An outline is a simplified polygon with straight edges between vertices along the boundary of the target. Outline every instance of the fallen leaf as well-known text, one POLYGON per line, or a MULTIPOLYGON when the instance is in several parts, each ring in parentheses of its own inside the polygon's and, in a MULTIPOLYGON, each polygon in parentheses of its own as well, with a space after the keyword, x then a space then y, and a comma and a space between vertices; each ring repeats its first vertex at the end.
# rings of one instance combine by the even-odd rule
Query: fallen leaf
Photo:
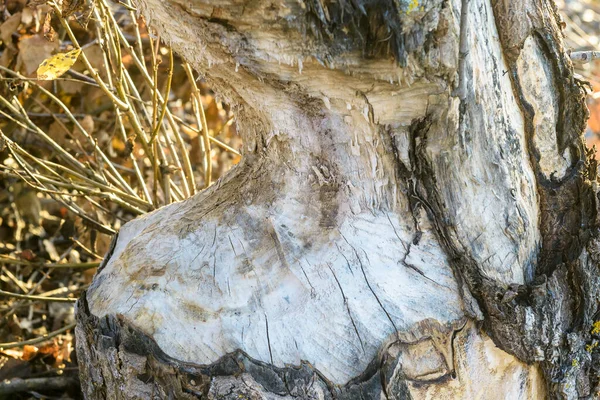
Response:
POLYGON ((14 14, 8 18, 0 26, 0 39, 6 47, 14 49, 14 46, 12 42, 12 34, 16 32, 18 27, 21 23, 21 12, 14 14))
POLYGON ((15 69, 19 70, 23 67, 27 76, 35 72, 41 62, 51 56, 52 52, 56 49, 59 41, 51 42, 44 38, 44 36, 40 34, 24 37, 19 43, 19 52, 17 62, 15 69))
POLYGON ((59 77, 69 70, 77 60, 78 57, 81 52, 81 49, 75 49, 68 52, 57 54, 43 61, 37 69, 37 77, 41 80, 53 80, 59 77))
POLYGON ((10 357, 14 359, 21 359, 23 352, 22 350, 18 349, 7 349, 2 351, 1 350, 0 354, 10 357))
POLYGON ((56 339, 53 340, 41 346, 38 350, 39 353, 43 355, 50 355, 54 356, 60 351, 60 347, 58 345, 56 341, 56 339))
POLYGON ((52 17, 52 13, 48 12, 46 15, 42 29, 44 37, 48 40, 53 41, 54 38, 56 34, 51 24, 52 17))
POLYGON ((81 127, 91 136, 94 132, 95 123, 91 115, 85 115, 83 119, 80 122, 81 127))
POLYGON ((27 361, 31 359, 37 355, 39 349, 35 346, 29 345, 24 345, 23 350, 22 359, 27 361))
POLYGON ((23 9, 21 17, 21 23, 25 26, 30 26, 34 20, 35 13, 34 8, 30 7, 27 7, 23 9))
POLYGON ((37 255, 30 249, 24 249, 24 250, 18 253, 16 253, 16 257, 23 260, 28 261, 34 261, 37 257, 37 255))

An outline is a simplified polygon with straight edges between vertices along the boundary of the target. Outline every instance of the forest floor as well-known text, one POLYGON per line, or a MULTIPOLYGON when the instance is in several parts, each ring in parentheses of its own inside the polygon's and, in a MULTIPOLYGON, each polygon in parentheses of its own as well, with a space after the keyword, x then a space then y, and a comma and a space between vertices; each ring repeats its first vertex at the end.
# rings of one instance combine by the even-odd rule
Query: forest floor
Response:
MULTIPOLYGON (((240 160, 241 138, 237 135, 233 113, 175 54, 171 60, 171 50, 145 28, 144 22, 126 7, 102 0, 96 0, 97 12, 85 7, 54 9, 44 1, 0 0, 0 380, 0 399, 80 398, 77 362, 74 347, 74 301, 89 284, 111 241, 112 233, 128 220, 162 205, 188 197, 217 179, 240 160), (129 83, 126 99, 142 118, 137 122, 127 115, 119 115, 113 99, 104 92, 87 68, 86 61, 97 70, 101 81, 116 86, 120 79, 129 83), (37 80, 40 64, 47 60, 50 66, 62 61, 51 56, 75 50, 79 46, 83 53, 66 74, 51 80, 37 80), (107 163, 123 177, 123 182, 116 180, 107 163), (165 110, 159 96, 168 92, 165 110), (204 116, 196 106, 202 104, 204 116), (107 185, 113 189, 107 196, 107 185)), ((62 71, 49 70, 56 75, 62 71)))

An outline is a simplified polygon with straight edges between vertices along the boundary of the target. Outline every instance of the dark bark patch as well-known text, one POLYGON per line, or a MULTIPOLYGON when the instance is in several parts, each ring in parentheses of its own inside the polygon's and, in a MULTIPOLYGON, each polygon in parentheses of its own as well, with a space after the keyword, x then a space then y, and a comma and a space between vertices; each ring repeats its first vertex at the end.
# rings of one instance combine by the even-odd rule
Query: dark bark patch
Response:
POLYGON ((320 0, 307 0, 306 5, 306 18, 308 27, 317 40, 323 40, 334 46, 350 48, 358 47, 362 49, 366 57, 378 57, 392 55, 400 65, 405 66, 407 61, 405 39, 402 33, 402 22, 400 16, 402 11, 398 7, 399 3, 391 0, 358 0, 354 1, 340 0, 329 2, 324 2, 320 0))
MULTIPOLYGON (((241 350, 226 354, 213 363, 206 365, 193 364, 176 360, 164 353, 153 339, 134 327, 121 316, 96 317, 90 314, 84 294, 77 306, 77 349, 82 367, 80 372, 83 389, 87 399, 110 399, 109 393, 119 393, 121 399, 137 398, 144 393, 153 393, 148 398, 179 398, 183 399, 212 398, 237 398, 238 393, 248 398, 262 399, 266 393, 301 398, 321 398, 327 400, 363 400, 384 397, 390 399, 410 399, 409 380, 402 371, 398 356, 408 344, 393 343, 384 345, 362 374, 343 385, 332 384, 322 373, 308 362, 302 362, 298 365, 280 368, 252 358, 241 350), (132 388, 136 389, 130 393, 122 388, 132 388)), ((452 377, 448 374, 436 381, 442 382, 452 377)), ((418 384, 418 379, 410 382, 418 384)))
POLYGON ((319 222, 319 227, 326 229, 332 229, 337 227, 337 218, 339 210, 339 203, 337 199, 337 196, 340 189, 338 184, 334 183, 330 184, 324 185, 319 188, 320 217, 319 222))
POLYGON ((325 42, 331 50, 332 55, 353 50, 360 50, 365 58, 374 58, 393 57, 400 66, 406 67, 409 53, 422 50, 429 33, 420 28, 418 22, 408 30, 406 21, 412 12, 422 12, 421 6, 392 0, 339 0, 333 1, 307 0, 303 3, 306 5, 306 26, 304 30, 310 33, 318 41, 325 42))

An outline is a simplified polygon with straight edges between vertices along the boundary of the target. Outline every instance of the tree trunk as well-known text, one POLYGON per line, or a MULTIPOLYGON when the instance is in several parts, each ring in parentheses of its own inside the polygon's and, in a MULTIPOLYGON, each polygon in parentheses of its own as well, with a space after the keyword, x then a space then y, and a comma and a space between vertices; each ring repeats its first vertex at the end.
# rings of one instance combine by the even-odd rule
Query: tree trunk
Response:
POLYGON ((527 399, 592 397, 599 395, 599 325, 594 328, 600 297, 598 275, 600 240, 596 238, 596 165, 589 160, 581 137, 587 116, 583 93, 563 44, 558 12, 551 0, 280 0, 140 0, 141 9, 151 26, 204 75, 215 91, 234 107, 245 148, 242 163, 207 190, 186 201, 160 209, 124 226, 89 290, 78 302, 77 350, 87 399, 186 398, 229 399, 421 399, 527 399))

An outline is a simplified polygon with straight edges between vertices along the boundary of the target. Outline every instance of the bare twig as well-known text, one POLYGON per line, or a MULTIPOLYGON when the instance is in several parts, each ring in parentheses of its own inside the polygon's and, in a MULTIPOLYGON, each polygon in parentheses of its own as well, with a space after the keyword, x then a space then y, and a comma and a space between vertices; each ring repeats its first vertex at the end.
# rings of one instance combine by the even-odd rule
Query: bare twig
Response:
POLYGON ((46 268, 59 269, 61 268, 86 269, 94 268, 99 266, 101 262, 94 262, 72 263, 37 263, 24 260, 17 259, 9 256, 4 255, 0 255, 0 263, 5 262, 3 263, 18 265, 30 266, 40 268, 46 268))
POLYGON ((0 343, 0 351, 9 349, 19 347, 26 345, 31 345, 41 343, 59 335, 72 329, 76 326, 76 323, 72 323, 62 328, 37 338, 27 340, 18 342, 0 343))
POLYGON ((78 385, 77 381, 71 377, 61 376, 53 376, 55 377, 34 378, 26 379, 14 378, 0 382, 0 395, 6 395, 24 392, 54 390, 59 390, 63 391, 71 387, 77 387, 78 385))
POLYGON ((192 88, 192 102, 198 125, 202 127, 202 135, 200 136, 203 140, 201 143, 204 154, 204 163, 203 161, 204 171, 205 187, 210 186, 211 182, 212 170, 211 149, 210 138, 204 110, 201 99, 201 95, 196 83, 191 66, 185 61, 183 65, 192 88))
POLYGON ((37 301, 58 302, 63 302, 74 303, 78 299, 72 298, 46 297, 47 296, 24 295, 0 290, 0 295, 3 296, 22 299, 29 300, 37 301))
POLYGON ((579 51, 575 52, 571 52, 570 57, 573 64, 580 65, 588 63, 600 58, 600 51, 579 51))

